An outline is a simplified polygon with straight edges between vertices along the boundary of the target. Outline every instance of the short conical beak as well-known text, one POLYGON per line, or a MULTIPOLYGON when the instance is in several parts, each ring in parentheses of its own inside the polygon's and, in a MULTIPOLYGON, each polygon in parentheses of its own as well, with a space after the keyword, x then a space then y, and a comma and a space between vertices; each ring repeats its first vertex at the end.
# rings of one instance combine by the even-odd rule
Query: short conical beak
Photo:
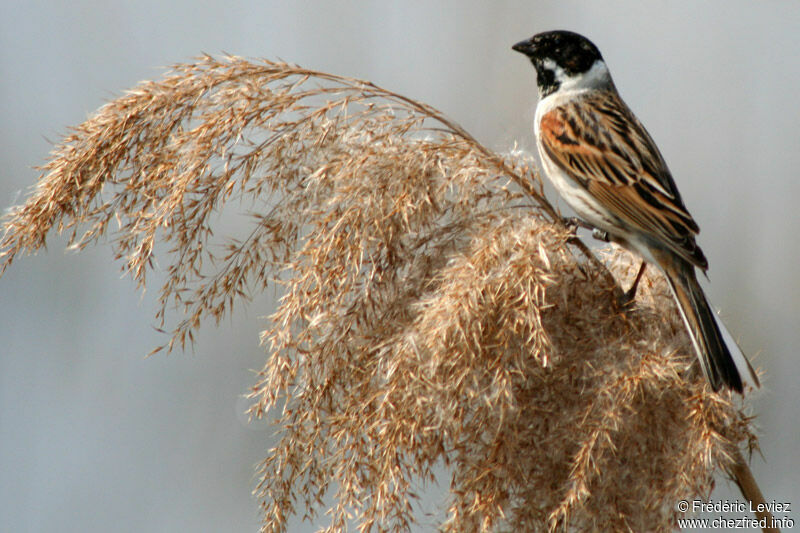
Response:
POLYGON ((512 46, 512 50, 528 55, 533 51, 533 44, 531 39, 527 39, 517 43, 512 46))

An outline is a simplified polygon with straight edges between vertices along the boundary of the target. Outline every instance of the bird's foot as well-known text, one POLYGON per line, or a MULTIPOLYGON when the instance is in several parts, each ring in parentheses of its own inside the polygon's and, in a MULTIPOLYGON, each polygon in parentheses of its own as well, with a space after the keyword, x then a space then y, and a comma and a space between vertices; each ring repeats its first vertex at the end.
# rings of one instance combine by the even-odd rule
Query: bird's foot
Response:
POLYGON ((620 296, 618 297, 617 302, 619 306, 623 308, 628 306, 634 301, 638 287, 638 285, 645 270, 647 265, 646 261, 642 261, 640 268, 631 287, 620 296))
POLYGON ((592 236, 596 239, 605 242, 612 242, 608 232, 601 230, 597 228, 592 228, 592 236))
POLYGON ((562 217, 561 221, 571 234, 576 234, 578 227, 585 227, 585 223, 580 219, 576 217, 562 217))
POLYGON ((619 308, 625 308, 631 305, 635 299, 636 292, 634 287, 633 290, 630 289, 624 292, 617 297, 617 304, 619 308))
POLYGON ((563 217, 562 222, 574 235, 579 227, 580 228, 591 230, 593 238, 606 242, 611 242, 611 238, 607 232, 592 225, 577 217, 563 217))

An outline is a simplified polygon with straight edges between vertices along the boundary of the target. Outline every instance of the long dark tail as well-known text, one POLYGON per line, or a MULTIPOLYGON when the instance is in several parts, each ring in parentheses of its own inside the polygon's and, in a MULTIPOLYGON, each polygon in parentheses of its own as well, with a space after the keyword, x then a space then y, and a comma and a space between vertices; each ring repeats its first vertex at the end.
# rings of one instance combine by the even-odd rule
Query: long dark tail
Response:
POLYGON ((742 394, 743 389, 742 379, 710 306, 696 278, 694 267, 688 264, 679 266, 677 271, 667 272, 667 279, 691 338, 703 371, 714 391, 719 390, 723 385, 742 394))

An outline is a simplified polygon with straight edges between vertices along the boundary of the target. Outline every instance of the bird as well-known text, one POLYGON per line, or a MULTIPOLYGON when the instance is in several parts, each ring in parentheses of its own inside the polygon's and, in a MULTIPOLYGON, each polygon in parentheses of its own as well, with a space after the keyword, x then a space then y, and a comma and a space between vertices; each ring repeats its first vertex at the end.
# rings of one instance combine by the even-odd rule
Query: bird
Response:
POLYGON ((663 157, 649 133, 621 98, 599 49, 586 37, 570 31, 559 30, 540 33, 513 45, 512 49, 527 56, 535 68, 539 97, 534 120, 537 147, 544 171, 560 195, 578 216, 581 224, 642 257, 642 265, 627 297, 633 298, 645 266, 651 263, 663 272, 687 330, 702 370, 713 391, 724 388, 743 393, 742 371, 746 368, 752 383, 759 387, 758 378, 744 355, 729 336, 732 347, 724 340, 722 326, 698 282, 696 271, 707 272, 708 262, 695 238, 700 229, 686 208, 663 157), (734 361, 732 350, 737 354, 739 365, 734 361))

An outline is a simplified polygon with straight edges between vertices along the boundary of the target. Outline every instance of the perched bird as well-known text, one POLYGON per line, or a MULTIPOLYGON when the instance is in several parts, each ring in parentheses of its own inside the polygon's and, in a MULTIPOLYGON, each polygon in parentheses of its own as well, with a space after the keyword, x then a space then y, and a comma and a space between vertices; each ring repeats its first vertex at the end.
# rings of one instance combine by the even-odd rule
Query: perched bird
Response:
POLYGON ((706 378, 715 392, 723 386, 742 393, 743 385, 739 369, 745 366, 756 387, 759 383, 752 367, 732 340, 730 348, 723 337, 722 327, 697 281, 696 269, 708 270, 707 260, 694 238, 700 229, 686 208, 663 158, 649 134, 620 97, 598 48, 582 35, 566 31, 551 31, 539 34, 513 45, 512 49, 528 56, 536 70, 539 98, 534 125, 538 149, 544 170, 560 194, 585 224, 602 232, 611 240, 642 256, 642 267, 629 294, 635 294, 636 286, 646 264, 650 263, 660 268, 666 277, 706 378), (740 363, 738 368, 730 351, 735 350, 740 363))

